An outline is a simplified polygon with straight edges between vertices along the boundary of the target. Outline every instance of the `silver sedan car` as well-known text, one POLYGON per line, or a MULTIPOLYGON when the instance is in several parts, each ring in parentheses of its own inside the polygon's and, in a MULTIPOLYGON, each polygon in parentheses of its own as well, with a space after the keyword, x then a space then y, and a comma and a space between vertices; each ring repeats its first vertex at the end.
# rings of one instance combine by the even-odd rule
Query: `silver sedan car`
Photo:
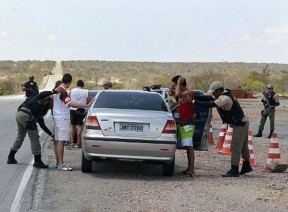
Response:
POLYGON ((167 176, 172 176, 174 171, 176 145, 177 143, 177 129, 174 117, 164 100, 159 94, 152 92, 124 90, 107 90, 99 91, 96 96, 95 101, 90 108, 84 121, 83 128, 82 168, 82 172, 92 172, 92 159, 114 159, 135 160, 157 162, 161 164, 162 175, 167 176))

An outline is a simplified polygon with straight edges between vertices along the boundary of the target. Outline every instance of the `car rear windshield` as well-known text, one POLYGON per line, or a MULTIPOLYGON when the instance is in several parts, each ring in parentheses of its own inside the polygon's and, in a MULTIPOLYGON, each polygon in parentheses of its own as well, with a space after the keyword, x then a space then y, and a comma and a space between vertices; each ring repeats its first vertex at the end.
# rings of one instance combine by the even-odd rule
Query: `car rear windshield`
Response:
POLYGON ((88 91, 88 96, 91 96, 93 98, 97 95, 98 91, 88 91))
POLYGON ((146 92, 148 93, 140 92, 102 92, 97 99, 94 105, 94 108, 108 108, 119 109, 146 110, 159 111, 163 111, 167 112, 168 110, 164 101, 161 97, 160 95, 156 95, 152 93, 146 92))

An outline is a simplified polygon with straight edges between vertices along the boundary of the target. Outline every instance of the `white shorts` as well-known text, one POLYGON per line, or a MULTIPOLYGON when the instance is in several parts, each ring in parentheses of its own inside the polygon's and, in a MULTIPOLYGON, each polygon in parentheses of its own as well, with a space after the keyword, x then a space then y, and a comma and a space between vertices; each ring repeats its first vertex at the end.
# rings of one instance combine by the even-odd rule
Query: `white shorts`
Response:
POLYGON ((54 117, 54 128, 55 140, 60 141, 69 141, 70 139, 70 133, 69 135, 70 127, 70 118, 60 119, 55 119, 54 117))
POLYGON ((193 147, 193 138, 188 138, 190 139, 181 139, 181 145, 184 147, 193 147))

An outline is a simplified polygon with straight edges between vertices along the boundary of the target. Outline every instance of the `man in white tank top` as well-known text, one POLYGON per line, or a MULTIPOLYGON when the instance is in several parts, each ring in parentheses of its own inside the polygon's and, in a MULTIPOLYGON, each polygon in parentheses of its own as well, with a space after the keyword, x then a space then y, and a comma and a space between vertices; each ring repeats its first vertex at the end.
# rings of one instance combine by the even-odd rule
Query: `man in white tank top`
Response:
MULTIPOLYGON (((82 127, 83 123, 83 119, 85 118, 87 110, 83 108, 78 108, 70 107, 70 119, 71 123, 70 130, 70 143, 73 147, 74 146, 77 140, 77 144, 75 147, 81 148, 82 144, 82 133, 83 129, 82 127), (77 132, 77 136, 75 136, 76 131, 77 132)), ((77 83, 77 87, 72 89, 71 88, 70 95, 72 102, 73 102, 81 104, 85 104, 89 103, 92 99, 92 97, 88 96, 88 90, 84 88, 84 84, 83 80, 78 80, 77 83)))

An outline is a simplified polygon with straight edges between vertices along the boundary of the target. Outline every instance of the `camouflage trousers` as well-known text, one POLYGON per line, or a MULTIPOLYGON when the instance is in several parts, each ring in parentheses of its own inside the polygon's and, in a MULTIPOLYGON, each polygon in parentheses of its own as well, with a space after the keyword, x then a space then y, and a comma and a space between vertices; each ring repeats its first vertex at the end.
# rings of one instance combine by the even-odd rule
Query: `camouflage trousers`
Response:
POLYGON ((244 126, 233 126, 233 134, 230 148, 231 152, 231 165, 239 166, 241 155, 244 160, 249 160, 250 158, 250 152, 248 146, 248 137, 249 123, 247 120, 244 126))
POLYGON ((270 132, 274 132, 275 128, 275 109, 269 108, 267 108, 262 111, 261 112, 262 116, 261 117, 259 128, 258 130, 261 132, 265 129, 264 128, 267 118, 269 117, 270 123, 270 132))
POLYGON ((18 131, 15 141, 11 149, 17 152, 20 148, 22 145, 27 133, 30 139, 31 145, 32 154, 34 155, 38 155, 41 154, 41 147, 40 143, 38 130, 37 128, 34 130, 27 130, 27 125, 26 121, 29 117, 29 115, 20 111, 16 113, 16 119, 18 131))

